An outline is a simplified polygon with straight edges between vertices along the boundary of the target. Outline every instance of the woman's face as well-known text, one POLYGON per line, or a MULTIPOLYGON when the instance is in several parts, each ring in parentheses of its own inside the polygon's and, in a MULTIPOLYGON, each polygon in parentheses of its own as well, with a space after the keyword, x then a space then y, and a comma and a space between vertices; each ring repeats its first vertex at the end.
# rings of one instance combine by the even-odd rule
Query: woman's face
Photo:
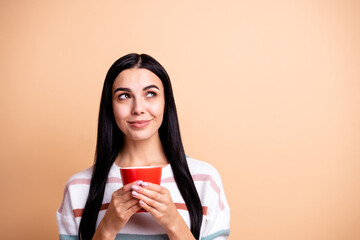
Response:
POLYGON ((118 75, 113 84, 112 89, 112 103, 114 116, 118 127, 124 133, 126 140, 132 140, 136 141, 141 140, 145 140, 158 135, 158 130, 162 124, 165 104, 164 91, 162 82, 155 74, 148 70, 143 68, 131 68, 123 71, 118 75))

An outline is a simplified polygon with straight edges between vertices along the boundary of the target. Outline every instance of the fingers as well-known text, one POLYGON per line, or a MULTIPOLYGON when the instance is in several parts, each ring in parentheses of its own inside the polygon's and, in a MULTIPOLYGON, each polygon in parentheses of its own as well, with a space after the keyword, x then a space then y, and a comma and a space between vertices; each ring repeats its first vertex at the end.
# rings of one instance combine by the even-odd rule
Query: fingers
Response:
POLYGON ((166 229, 172 227, 168 224, 171 224, 172 220, 176 218, 179 214, 171 198, 170 192, 165 188, 155 184, 147 183, 142 183, 141 186, 135 185, 132 186, 132 196, 139 200, 139 205, 145 210, 151 214, 158 223, 166 229))
POLYGON ((122 204, 124 210, 130 210, 135 212, 142 207, 149 212, 158 211, 162 211, 165 206, 172 202, 169 190, 159 185, 147 182, 135 181, 124 186, 113 193, 114 204, 118 206, 122 204), (141 199, 141 205, 139 201, 140 201, 141 199))
POLYGON ((125 194, 129 192, 130 191, 132 186, 135 185, 139 185, 139 187, 142 183, 141 179, 140 181, 135 181, 126 185, 125 185, 121 188, 113 192, 113 196, 120 196, 125 194))
POLYGON ((124 209, 127 210, 128 210, 134 207, 135 206, 139 207, 140 210, 141 207, 139 205, 139 200, 134 198, 132 198, 124 203, 123 204, 124 209))
POLYGON ((133 214, 140 210, 142 207, 139 203, 139 201, 137 201, 137 203, 135 205, 130 208, 129 207, 129 211, 133 212, 131 213, 133 214))
POLYGON ((160 198, 159 193, 149 189, 146 189, 143 187, 135 185, 133 185, 132 188, 132 194, 135 198, 136 197, 140 194, 155 200, 159 200, 160 198))
POLYGON ((151 214, 154 215, 158 213, 158 211, 153 207, 152 207, 146 203, 142 200, 139 201, 139 206, 140 206, 145 210, 151 214))
POLYGON ((166 197, 166 195, 170 196, 169 190, 159 185, 154 184, 146 182, 142 182, 141 185, 134 185, 132 186, 132 190, 137 191, 137 192, 145 195, 150 198, 154 199, 161 202, 165 195, 166 197))
POLYGON ((142 183, 138 185, 141 186, 147 189, 155 191, 160 193, 161 194, 165 194, 169 191, 167 189, 159 185, 148 182, 142 182, 142 183))
MULTIPOLYGON (((141 185, 142 181, 137 181, 128 184, 119 189, 112 194, 112 201, 110 202, 113 202, 114 206, 121 206, 121 209, 127 211, 135 206, 138 206, 139 200, 135 198, 133 198, 131 190, 132 189, 131 187, 135 185, 136 186, 141 185)), ((136 207, 138 210, 142 207, 136 207)))
POLYGON ((132 195, 133 197, 143 201, 144 202, 148 205, 158 209, 161 207, 161 204, 169 204, 169 202, 172 202, 171 197, 169 192, 166 188, 162 187, 159 185, 148 183, 144 183, 144 182, 140 185, 142 186, 134 185, 132 187, 132 195))
MULTIPOLYGON (((161 209, 161 204, 156 198, 152 198, 147 196, 143 194, 138 193, 137 191, 133 191, 132 194, 133 197, 141 201, 146 203, 147 205, 152 207, 153 208, 157 209, 161 209)), ((139 203, 140 205, 140 202, 139 203)))

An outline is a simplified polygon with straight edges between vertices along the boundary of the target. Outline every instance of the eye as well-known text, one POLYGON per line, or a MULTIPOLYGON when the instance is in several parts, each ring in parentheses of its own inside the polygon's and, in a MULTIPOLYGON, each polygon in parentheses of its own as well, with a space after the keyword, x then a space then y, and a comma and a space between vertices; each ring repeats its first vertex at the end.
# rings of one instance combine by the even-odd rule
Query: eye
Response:
POLYGON ((156 96, 157 94, 154 92, 149 92, 146 94, 148 95, 146 96, 151 98, 156 96))
POLYGON ((117 97, 120 99, 125 99, 129 97, 129 94, 125 93, 121 94, 117 97))

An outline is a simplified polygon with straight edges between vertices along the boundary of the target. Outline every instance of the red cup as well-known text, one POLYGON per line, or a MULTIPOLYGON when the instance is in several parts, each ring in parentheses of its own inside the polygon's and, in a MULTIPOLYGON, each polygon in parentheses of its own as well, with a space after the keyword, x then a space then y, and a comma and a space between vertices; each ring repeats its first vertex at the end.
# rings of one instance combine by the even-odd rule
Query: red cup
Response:
MULTIPOLYGON (((141 180, 144 182, 148 182, 160 185, 161 180, 162 168, 161 166, 148 166, 146 167, 122 167, 120 168, 120 172, 123 184, 124 185, 125 185, 132 182, 141 180)), ((137 212, 147 212, 143 209, 141 209, 137 212)))

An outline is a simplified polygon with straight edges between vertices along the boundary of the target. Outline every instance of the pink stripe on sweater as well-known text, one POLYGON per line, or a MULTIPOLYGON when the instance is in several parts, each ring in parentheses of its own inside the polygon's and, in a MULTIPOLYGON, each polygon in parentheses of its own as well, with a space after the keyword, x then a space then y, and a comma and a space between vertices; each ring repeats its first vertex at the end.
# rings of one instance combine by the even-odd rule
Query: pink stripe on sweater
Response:
MULTIPOLYGON (((221 210, 225 209, 224 208, 224 205, 221 199, 220 194, 220 189, 218 185, 216 183, 211 175, 207 174, 194 174, 196 175, 192 175, 193 180, 196 181, 209 181, 211 186, 218 195, 219 197, 219 205, 221 210)), ((163 183, 168 183, 175 182, 175 181, 174 177, 169 177, 162 180, 163 183)))
MULTIPOLYGON (((69 186, 74 185, 82 184, 89 185, 90 185, 91 181, 91 179, 85 178, 80 178, 78 179, 74 179, 68 182, 68 183, 65 187, 62 202, 58 210, 59 213, 62 213, 64 201, 65 195, 68 190, 69 186)), ((122 183, 121 178, 115 177, 110 177, 107 179, 107 183, 122 183)))
POLYGON ((122 183, 122 182, 121 178, 117 177, 108 177, 107 182, 108 183, 122 183))
POLYGON ((70 185, 84 184, 89 185, 91 180, 92 179, 83 178, 79 178, 81 179, 74 179, 68 182, 66 186, 65 187, 62 201, 60 206, 58 210, 59 213, 62 213, 64 202, 65 197, 66 193, 67 192, 70 185))

